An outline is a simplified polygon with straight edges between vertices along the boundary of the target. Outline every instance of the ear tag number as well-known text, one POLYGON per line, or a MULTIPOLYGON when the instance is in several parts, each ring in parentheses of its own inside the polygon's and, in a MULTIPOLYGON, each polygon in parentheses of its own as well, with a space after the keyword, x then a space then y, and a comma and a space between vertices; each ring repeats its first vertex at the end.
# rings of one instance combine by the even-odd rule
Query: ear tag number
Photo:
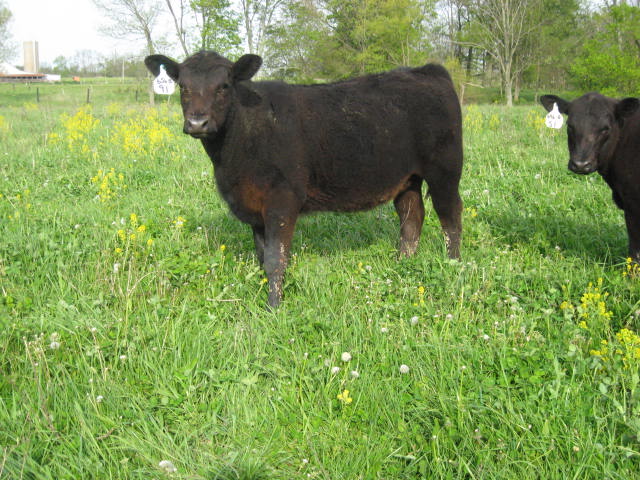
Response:
POLYGON ((153 82, 153 88, 155 93, 165 95, 170 95, 174 93, 175 89, 175 82, 170 78, 166 72, 164 65, 160 65, 160 72, 153 82))
POLYGON ((558 109, 557 103, 554 102, 552 110, 549 112, 545 118, 545 125, 550 128, 556 129, 560 129, 563 124, 563 118, 561 114, 558 109))

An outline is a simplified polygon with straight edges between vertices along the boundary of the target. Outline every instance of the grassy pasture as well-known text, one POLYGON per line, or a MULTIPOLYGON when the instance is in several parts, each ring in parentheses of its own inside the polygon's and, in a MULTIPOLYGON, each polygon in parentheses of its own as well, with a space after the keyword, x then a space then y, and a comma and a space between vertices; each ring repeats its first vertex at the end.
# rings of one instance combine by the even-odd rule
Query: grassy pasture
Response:
POLYGON ((598 176, 581 177, 568 173, 565 133, 544 128, 542 107, 471 106, 465 109, 465 169, 460 191, 465 202, 462 262, 447 261, 439 223, 429 204, 418 255, 410 259, 397 260, 398 220, 391 205, 358 214, 324 214, 305 217, 298 223, 282 308, 267 312, 265 278, 254 257, 250 229, 233 218, 215 192, 210 163, 198 142, 181 134, 181 117, 175 99, 152 108, 132 102, 131 91, 96 91, 90 108, 83 105, 82 94, 69 100, 67 86, 47 86, 54 101, 37 103, 0 84, 0 408, 0 479, 387 479, 640 478, 640 278, 626 261, 626 235, 622 214, 614 207, 608 188, 598 176))

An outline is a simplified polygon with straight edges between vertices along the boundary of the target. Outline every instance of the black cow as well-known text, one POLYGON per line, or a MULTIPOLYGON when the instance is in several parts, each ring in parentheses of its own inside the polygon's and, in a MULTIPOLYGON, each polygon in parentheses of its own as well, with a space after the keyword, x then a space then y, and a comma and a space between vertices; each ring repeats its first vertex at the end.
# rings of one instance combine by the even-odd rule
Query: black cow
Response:
POLYGON ((234 63, 214 52, 200 52, 180 63, 161 55, 148 56, 144 62, 155 76, 163 64, 168 75, 179 84, 184 118, 184 132, 200 140, 213 163, 218 190, 236 217, 252 227, 258 259, 265 269, 269 283, 269 304, 276 307, 282 299, 282 283, 296 221, 300 214, 317 211, 356 211, 369 209, 393 199, 400 221, 400 253, 411 256, 417 248, 425 214, 421 186, 425 179, 444 232, 449 256, 456 259, 459 255, 462 203, 458 192, 463 160, 460 106, 449 75, 442 66, 428 64, 418 68, 406 68, 331 84, 297 85, 268 81, 250 82, 262 64, 260 56, 246 54, 234 63))
POLYGON ((640 261, 640 101, 636 98, 613 99, 592 91, 571 102, 553 95, 542 96, 540 100, 544 107, 550 112, 555 102, 560 112, 568 115, 567 125, 568 143, 570 155, 568 169, 579 174, 587 174, 597 171, 612 189, 613 199, 617 206, 624 211, 629 241, 629 256, 637 262, 640 261))

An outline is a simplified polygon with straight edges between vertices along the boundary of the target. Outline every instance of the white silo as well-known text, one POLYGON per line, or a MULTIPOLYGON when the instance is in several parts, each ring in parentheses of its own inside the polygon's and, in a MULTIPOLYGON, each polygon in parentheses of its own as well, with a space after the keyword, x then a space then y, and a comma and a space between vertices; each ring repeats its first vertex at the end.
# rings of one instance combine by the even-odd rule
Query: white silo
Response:
POLYGON ((34 73, 39 73, 39 64, 38 41, 26 41, 23 43, 24 57, 24 66, 23 68, 25 72, 34 73))

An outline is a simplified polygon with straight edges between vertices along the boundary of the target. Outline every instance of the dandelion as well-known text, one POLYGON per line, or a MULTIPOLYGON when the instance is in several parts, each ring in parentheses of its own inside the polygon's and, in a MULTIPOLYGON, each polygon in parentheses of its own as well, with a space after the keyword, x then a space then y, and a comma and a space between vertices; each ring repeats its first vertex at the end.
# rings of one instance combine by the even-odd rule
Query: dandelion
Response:
MULTIPOLYGON (((113 273, 118 273, 121 266, 121 264, 117 262, 113 264, 113 273)), ((122 251, 122 249, 118 249, 121 251, 116 253, 121 253, 122 251)), ((117 248, 116 250, 118 250, 117 248)))
POLYGON ((176 220, 173 221, 174 226, 178 229, 183 228, 187 221, 184 217, 180 216, 178 216, 176 220))
POLYGON ((123 362, 127 359, 127 356, 123 354, 124 355, 120 355, 119 357, 120 361, 124 361, 123 362))
POLYGON ((343 352, 341 356, 341 360, 344 362, 349 362, 352 358, 351 354, 348 352, 343 352))
POLYGON ((488 334, 484 334, 482 338, 486 341, 490 340, 490 336, 488 334))
POLYGON ((349 390, 345 389, 343 392, 337 395, 337 399, 345 405, 349 405, 354 400, 348 395, 350 394, 349 390))
POLYGON ((96 398, 96 402, 99 403, 103 402, 104 398, 104 396, 100 395, 99 394, 96 398))
POLYGON ((401 366, 400 364, 399 370, 401 374, 405 374, 409 373, 410 369, 407 365, 403 364, 401 366))
POLYGON ((380 332, 382 333, 386 333, 384 334, 388 333, 388 328, 386 327, 381 327, 380 332))
POLYGON ((359 378, 360 375, 358 371, 354 370, 353 369, 350 373, 351 377, 355 379, 358 378, 359 378))
POLYGON ((340 367, 336 366, 333 366, 331 370, 331 374, 335 375, 336 374, 341 370, 340 367))
POLYGON ((55 350, 59 349, 61 345, 60 342, 54 340, 50 343, 49 347, 51 350, 55 350))
POLYGON ((419 322, 419 317, 417 316, 413 316, 410 320, 410 324, 413 326, 417 325, 419 322))
POLYGON ((158 466, 162 469, 167 473, 175 473, 177 472, 177 468, 175 466, 171 461, 167 460, 163 460, 159 462, 158 466))

